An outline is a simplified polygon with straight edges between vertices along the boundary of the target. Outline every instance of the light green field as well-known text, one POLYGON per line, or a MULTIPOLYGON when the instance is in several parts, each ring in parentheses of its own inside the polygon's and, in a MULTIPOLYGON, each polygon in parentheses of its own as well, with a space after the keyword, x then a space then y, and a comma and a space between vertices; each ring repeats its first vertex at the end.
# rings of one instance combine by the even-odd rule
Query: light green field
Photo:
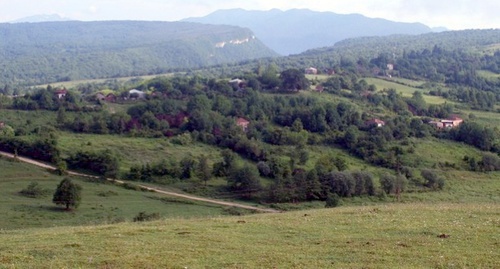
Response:
POLYGON ((140 76, 122 77, 116 78, 98 79, 78 80, 72 81, 58 82, 47 84, 37 85, 33 87, 40 87, 45 88, 49 85, 50 85, 55 88, 62 87, 64 87, 70 89, 82 84, 97 83, 95 84, 104 83, 110 81, 125 82, 129 81, 133 79, 142 79, 146 80, 162 76, 170 76, 175 75, 172 73, 165 73, 167 74, 148 75, 140 76))
POLYGON ((481 70, 477 71, 479 76, 481 76, 485 78, 492 79, 496 79, 500 78, 500 74, 497 74, 490 71, 484 70, 481 70))
POLYGON ((415 91, 420 91, 425 94, 423 94, 424 100, 429 104, 442 104, 447 102, 451 103, 450 101, 443 98, 439 96, 431 96, 426 94, 428 91, 416 88, 385 80, 377 78, 364 78, 368 84, 374 84, 379 91, 385 89, 395 89, 399 93, 400 93, 405 97, 411 97, 415 91))
POLYGON ((193 142, 193 144, 184 146, 171 143, 169 138, 153 138, 135 137, 111 135, 83 134, 63 133, 58 140, 58 144, 65 156, 78 150, 100 150, 109 149, 117 154, 122 165, 122 171, 127 171, 131 166, 157 162, 163 160, 173 159, 178 161, 187 156, 191 156, 195 157, 203 155, 207 156, 209 160, 215 161, 220 159, 220 149, 205 144, 193 142))
POLYGON ((494 127, 496 126, 500 126, 500 113, 496 112, 481 111, 471 110, 462 110, 464 109, 460 110, 461 114, 464 115, 464 119, 468 119, 470 114, 473 114, 474 116, 473 120, 486 126, 494 127))
POLYGON ((166 220, 147 223, 123 223, 113 225, 4 231, 0 232, 0 264, 7 268, 496 268, 500 259, 499 246, 500 205, 496 203, 451 204, 447 203, 411 203, 373 206, 348 207, 235 217, 166 220))
MULTIPOLYGON (((82 186, 82 201, 80 207, 75 212, 66 212, 52 203, 52 196, 58 184, 64 178, 50 173, 43 169, 31 165, 9 161, 5 158, 0 158, 0 215, 0 234, 3 229, 20 229, 33 227, 71 226, 100 224, 127 221, 131 221, 140 212, 144 211, 148 213, 159 213, 162 218, 184 218, 216 216, 227 214, 224 208, 203 203, 190 201, 178 198, 170 198, 156 193, 130 190, 110 184, 91 182, 83 179, 73 178, 74 181, 82 186), (48 190, 48 195, 40 198, 31 198, 20 195, 19 191, 27 187, 31 182, 38 182, 42 188, 48 190)), ((0 268, 2 263, 0 257, 0 268)))

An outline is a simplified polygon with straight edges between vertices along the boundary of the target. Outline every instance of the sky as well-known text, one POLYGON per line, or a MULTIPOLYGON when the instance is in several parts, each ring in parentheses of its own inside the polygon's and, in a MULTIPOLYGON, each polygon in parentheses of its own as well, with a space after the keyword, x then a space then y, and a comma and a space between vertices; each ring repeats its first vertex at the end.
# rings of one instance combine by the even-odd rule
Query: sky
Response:
POLYGON ((500 0, 494 0, 139 0, 0 0, 0 22, 7 22, 34 15, 51 14, 57 14, 66 18, 85 21, 108 20, 141 20, 176 21, 184 18, 205 16, 214 11, 221 9, 241 8, 249 10, 269 10, 275 8, 282 10, 304 8, 316 11, 325 11, 346 14, 358 13, 373 18, 382 18, 402 22, 420 22, 431 27, 445 27, 451 30, 470 29, 500 28, 500 0))

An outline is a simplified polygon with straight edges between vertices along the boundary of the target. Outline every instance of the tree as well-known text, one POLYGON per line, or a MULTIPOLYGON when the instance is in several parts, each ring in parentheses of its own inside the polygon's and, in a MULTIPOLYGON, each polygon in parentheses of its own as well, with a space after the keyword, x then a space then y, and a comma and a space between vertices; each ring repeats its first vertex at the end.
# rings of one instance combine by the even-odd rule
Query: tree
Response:
POLYGON ((57 205, 64 205, 66 208, 66 210, 70 210, 71 207, 76 208, 78 207, 81 201, 81 186, 77 184, 72 182, 70 178, 66 178, 61 181, 56 190, 53 197, 53 202, 57 205))
POLYGON ((261 187, 258 171, 252 166, 246 165, 241 168, 234 169, 228 177, 228 185, 232 191, 238 192, 241 196, 247 198, 251 198, 252 194, 253 194, 262 190, 262 185, 261 187))
POLYGON ((310 84, 309 80, 306 78, 304 72, 301 71, 297 69, 288 69, 281 72, 280 77, 282 81, 283 92, 284 91, 289 91, 306 90, 309 88, 310 84))
POLYGON ((198 175, 199 178, 204 181, 206 187, 208 180, 210 180, 212 176, 212 170, 208 163, 208 158, 206 155, 202 155, 199 157, 197 169, 198 175))

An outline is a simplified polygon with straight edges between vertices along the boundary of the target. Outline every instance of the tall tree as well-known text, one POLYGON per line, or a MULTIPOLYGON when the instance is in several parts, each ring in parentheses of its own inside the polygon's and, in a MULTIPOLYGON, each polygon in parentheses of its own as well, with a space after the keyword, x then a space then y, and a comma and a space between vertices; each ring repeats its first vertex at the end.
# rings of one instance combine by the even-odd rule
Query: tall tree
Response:
POLYGON ((282 81, 282 87, 283 91, 291 91, 306 90, 309 88, 310 84, 309 80, 306 78, 304 72, 301 71, 297 69, 288 69, 281 72, 280 77, 282 81))
POLYGON ((71 207, 76 208, 78 207, 81 201, 81 186, 77 184, 72 182, 70 178, 66 178, 61 181, 56 190, 53 196, 53 202, 57 205, 64 205, 66 208, 66 210, 70 210, 71 207))

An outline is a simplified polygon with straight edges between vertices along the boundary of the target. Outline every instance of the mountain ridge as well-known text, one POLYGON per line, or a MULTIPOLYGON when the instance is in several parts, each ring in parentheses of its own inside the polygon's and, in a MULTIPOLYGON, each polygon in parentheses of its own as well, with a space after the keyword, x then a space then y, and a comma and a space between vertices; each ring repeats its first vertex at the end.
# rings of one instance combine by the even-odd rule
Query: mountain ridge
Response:
POLYGON ((267 11, 250 11, 242 9, 228 9, 216 11, 204 17, 188 18, 180 21, 186 21, 211 24, 234 25, 251 29, 257 37, 273 50, 283 55, 295 54, 300 53, 309 49, 334 45, 337 42, 349 38, 364 36, 383 36, 395 34, 419 34, 432 32, 432 28, 420 23, 412 23, 394 22, 389 20, 377 18, 369 18, 360 14, 339 14, 331 12, 319 12, 306 9, 293 9, 285 11, 274 9, 267 11))
POLYGON ((186 69, 259 58, 277 56, 277 54, 268 48, 259 40, 254 37, 254 33, 248 29, 232 26, 207 25, 189 22, 112 21, 83 22, 79 21, 62 22, 19 23, 15 24, 6 23, 0 24, 0 48, 3 52, 0 56, 0 78, 6 83, 21 83, 37 84, 71 80, 154 74, 186 69))

